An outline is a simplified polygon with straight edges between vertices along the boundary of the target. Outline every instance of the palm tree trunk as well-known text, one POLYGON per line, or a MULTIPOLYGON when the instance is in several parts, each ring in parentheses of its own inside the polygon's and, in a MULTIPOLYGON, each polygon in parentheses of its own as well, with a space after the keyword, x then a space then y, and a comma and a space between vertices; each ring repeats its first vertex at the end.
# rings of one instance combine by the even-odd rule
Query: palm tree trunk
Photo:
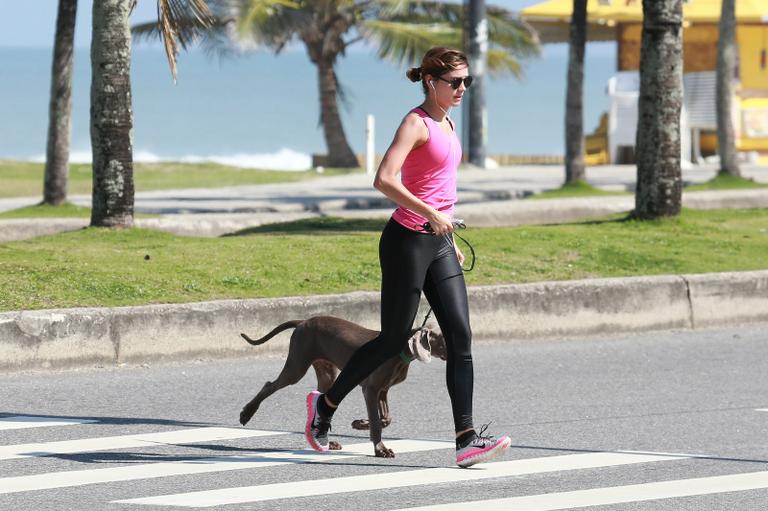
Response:
POLYGON ((91 140, 93 156, 93 190, 91 226, 130 227, 133 222, 134 192, 132 150, 132 128, 133 120, 130 75, 131 41, 129 21, 132 0, 99 0, 93 2, 93 29, 91 50, 92 72, 91 95, 91 140))
POLYGON ((53 57, 51 86, 49 106, 49 119, 43 197, 43 204, 60 205, 66 201, 67 191, 69 151, 70 147, 71 115, 72 103, 71 99, 73 60, 73 44, 76 18, 77 0, 59 0, 53 57))
POLYGON ((488 38, 488 24, 485 0, 469 0, 465 10, 465 15, 468 20, 467 27, 469 31, 468 36, 467 55, 469 62, 469 66, 474 78, 473 87, 467 90, 468 98, 467 104, 468 114, 468 162, 480 168, 486 168, 487 142, 487 118, 485 84, 485 79, 487 64, 488 38))
POLYGON ((716 86, 716 101, 718 146, 720 158, 720 172, 734 176, 740 177, 740 170, 738 165, 732 116, 733 79, 735 73, 736 59, 735 36, 735 0, 723 0, 720 22, 717 63, 716 86))
POLYGON ((359 167, 358 160, 348 144, 338 110, 337 99, 337 83, 333 60, 322 58, 317 61, 319 89, 321 106, 321 121, 328 150, 329 166, 336 167, 359 167))
POLYGON ((570 25, 570 35, 565 124, 565 155, 566 185, 586 180, 584 159, 583 104, 584 59, 587 27, 586 20, 587 0, 573 0, 573 10, 570 25))
POLYGON ((635 217, 649 219, 679 215, 681 207, 681 164, 680 119, 682 104, 682 0, 643 0, 643 24, 640 66, 640 84, 636 149, 637 173, 637 186, 635 198, 635 217))

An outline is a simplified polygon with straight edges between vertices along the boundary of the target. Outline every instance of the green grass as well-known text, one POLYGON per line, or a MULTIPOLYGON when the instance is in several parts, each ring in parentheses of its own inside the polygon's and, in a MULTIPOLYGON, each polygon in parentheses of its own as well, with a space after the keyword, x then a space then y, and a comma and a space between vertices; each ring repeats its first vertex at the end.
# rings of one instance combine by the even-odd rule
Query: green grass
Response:
MULTIPOLYGON (((564 185, 560 188, 532 195, 527 199, 547 199, 602 196, 613 195, 630 195, 630 192, 610 191, 603 190, 593 186, 584 181, 577 181, 579 182, 564 185)), ((768 184, 758 183, 752 179, 735 177, 725 174, 719 174, 712 179, 704 183, 687 186, 684 191, 724 190, 741 189, 749 189, 768 188, 768 184)))
MULTIPOLYGON (((135 187, 137 191, 144 191, 183 188, 200 188, 292 182, 342 174, 364 172, 360 169, 348 169, 326 168, 323 174, 317 174, 314 170, 300 172, 268 170, 245 169, 210 163, 183 163, 166 162, 162 163, 135 163, 134 168, 135 187)), ((0 198, 36 196, 42 196, 44 163, 0 160, 0 198)), ((90 194, 92 189, 92 173, 90 164, 71 164, 67 191, 69 195, 90 194)))
POLYGON ((58 206, 44 205, 40 204, 16 209, 3 212, 0 212, 0 219, 44 218, 90 218, 91 211, 90 208, 78 206, 71 203, 66 203, 58 206))
MULTIPOLYGON (((231 298, 249 298, 348 292, 355 290, 378 290, 380 282, 377 248, 382 221, 323 218, 250 229, 236 235, 213 239, 181 237, 150 230, 86 229, 28 240, 0 244, 0 310, 11 310, 85 306, 113 306, 158 303, 175 303, 231 298)), ((545 226, 472 229, 461 232, 475 247, 478 257, 475 270, 466 276, 469 285, 608 277, 768 269, 768 209, 746 210, 685 210, 681 218, 650 222, 634 221, 615 216, 603 221, 545 226)))
POLYGON ((740 177, 736 177, 726 174, 720 173, 712 179, 706 182, 689 186, 684 189, 686 191, 724 190, 741 189, 747 189, 768 188, 768 184, 757 183, 753 179, 740 177))
POLYGON ((576 181, 578 182, 565 184, 561 187, 557 189, 545 191, 528 197, 528 199, 556 199, 563 198, 588 197, 614 195, 628 195, 628 192, 614 191, 606 191, 593 186, 584 181, 576 181))

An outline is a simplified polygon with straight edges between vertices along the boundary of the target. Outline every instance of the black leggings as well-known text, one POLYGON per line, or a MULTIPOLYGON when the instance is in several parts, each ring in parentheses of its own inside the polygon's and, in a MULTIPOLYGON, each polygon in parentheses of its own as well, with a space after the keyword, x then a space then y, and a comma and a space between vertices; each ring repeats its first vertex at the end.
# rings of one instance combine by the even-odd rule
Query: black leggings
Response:
POLYGON ((471 352, 471 336, 467 295, 464 277, 450 237, 418 233, 408 229, 391 219, 382 232, 379 248, 382 275, 381 298, 381 334, 357 350, 326 394, 331 403, 338 405, 350 391, 388 359, 398 355, 403 349, 409 337, 417 311, 422 289, 433 311, 447 343, 447 387, 451 402, 456 432, 472 428, 473 366, 471 352))

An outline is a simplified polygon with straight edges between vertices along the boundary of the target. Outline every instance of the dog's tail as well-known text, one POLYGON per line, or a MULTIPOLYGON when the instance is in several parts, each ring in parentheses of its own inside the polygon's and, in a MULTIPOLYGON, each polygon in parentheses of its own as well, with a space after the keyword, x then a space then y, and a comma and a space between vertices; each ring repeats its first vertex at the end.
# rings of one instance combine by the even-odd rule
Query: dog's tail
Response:
POLYGON ((260 345, 266 342, 273 337, 283 331, 291 328, 295 328, 301 324, 305 320, 292 320, 283 323, 279 325, 262 338, 254 340, 244 333, 241 333, 241 335, 249 344, 254 345, 260 345))

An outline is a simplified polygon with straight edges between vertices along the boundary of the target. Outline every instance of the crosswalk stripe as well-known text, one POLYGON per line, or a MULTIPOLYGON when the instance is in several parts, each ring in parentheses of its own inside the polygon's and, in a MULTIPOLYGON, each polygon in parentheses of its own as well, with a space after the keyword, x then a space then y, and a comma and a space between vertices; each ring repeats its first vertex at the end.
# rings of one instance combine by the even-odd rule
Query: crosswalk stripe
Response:
POLYGON ((191 428, 155 433, 89 438, 77 440, 35 443, 0 446, 0 460, 4 460, 58 454, 66 454, 151 446, 159 444, 171 445, 202 442, 288 434, 289 432, 212 427, 207 428, 191 428))
POLYGON ((768 471, 750 473, 679 480, 583 490, 537 495, 447 504, 408 508, 407 511, 456 511, 470 509, 482 509, 486 511, 507 511, 511 509, 518 511, 550 511, 616 504, 734 492, 768 488, 768 471))
POLYGON ((63 426, 85 424, 98 422, 97 420, 87 419, 75 419, 60 417, 21 416, 8 416, 4 417, 0 417, 0 430, 26 429, 29 428, 57 426, 63 426))
POLYGON ((455 468, 436 468, 337 478, 220 489, 114 501, 120 503, 190 507, 208 507, 239 503, 256 502, 279 499, 415 486, 421 485, 469 481, 528 474, 623 465, 684 459, 678 456, 605 452, 536 458, 484 464, 481 468, 470 470, 455 468))
MULTIPOLYGON (((345 459, 373 454, 373 448, 370 442, 346 445, 343 450, 326 453, 318 453, 306 450, 290 451, 268 451, 246 456, 227 456, 191 459, 174 462, 145 463, 128 466, 86 470, 56 472, 25 476, 0 478, 0 494, 14 493, 47 489, 80 486, 90 484, 208 473, 268 467, 289 464, 329 461, 336 457, 345 459)), ((453 447, 455 442, 407 440, 389 440, 386 445, 399 453, 415 452, 453 447)))

